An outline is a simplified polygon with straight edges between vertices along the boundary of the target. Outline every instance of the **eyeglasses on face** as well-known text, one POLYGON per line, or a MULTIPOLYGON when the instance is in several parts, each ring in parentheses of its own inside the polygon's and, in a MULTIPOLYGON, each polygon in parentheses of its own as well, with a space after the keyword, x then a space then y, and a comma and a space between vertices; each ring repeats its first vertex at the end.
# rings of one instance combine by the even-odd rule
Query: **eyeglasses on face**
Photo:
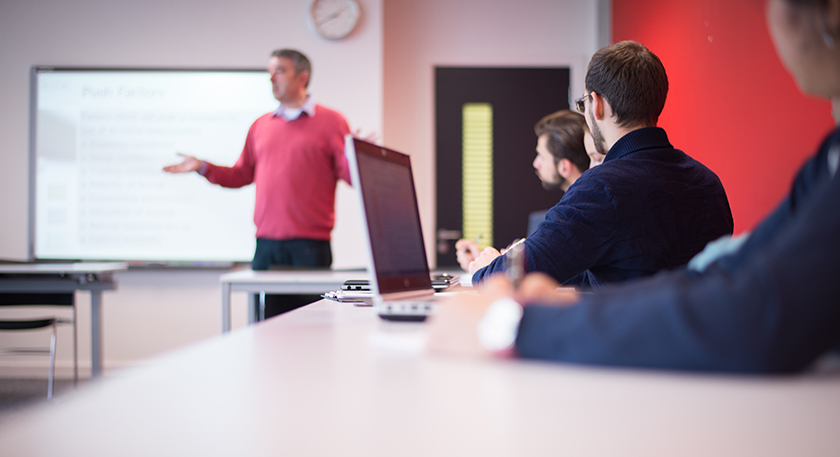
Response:
POLYGON ((585 113, 585 100, 589 99, 590 95, 591 97, 592 92, 589 93, 575 100, 574 103, 577 110, 581 113, 585 113))

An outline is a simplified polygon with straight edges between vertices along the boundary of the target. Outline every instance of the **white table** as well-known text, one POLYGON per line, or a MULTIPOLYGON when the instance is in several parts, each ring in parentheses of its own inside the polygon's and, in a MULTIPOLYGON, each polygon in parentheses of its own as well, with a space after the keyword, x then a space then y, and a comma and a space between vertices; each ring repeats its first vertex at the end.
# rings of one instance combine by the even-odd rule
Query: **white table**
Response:
POLYGON ((102 334, 101 291, 115 289, 116 285, 112 273, 128 269, 128 265, 123 262, 96 263, 92 262, 81 262, 79 263, 19 264, 0 264, 0 293, 72 293, 79 290, 86 290, 91 292, 91 346, 92 378, 100 376, 102 369, 102 334))
POLYGON ((376 318, 372 309, 323 301, 148 361, 138 367, 112 372, 111 376, 51 403, 12 416, 0 430, 0 447, 5 455, 47 456, 64 455, 105 456, 280 456, 515 456, 522 455, 575 456, 840 456, 840 373, 767 378, 677 374, 665 372, 619 370, 519 361, 461 359, 390 350, 372 342, 421 336, 425 324, 387 323, 376 318))
POLYGON ((248 292, 248 323, 253 324, 259 320, 252 294, 264 292, 271 294, 322 294, 326 292, 339 289, 343 282, 349 279, 370 279, 365 270, 295 270, 289 269, 264 271, 242 270, 221 275, 220 280, 222 287, 222 333, 229 332, 231 328, 230 303, 232 292, 248 292))

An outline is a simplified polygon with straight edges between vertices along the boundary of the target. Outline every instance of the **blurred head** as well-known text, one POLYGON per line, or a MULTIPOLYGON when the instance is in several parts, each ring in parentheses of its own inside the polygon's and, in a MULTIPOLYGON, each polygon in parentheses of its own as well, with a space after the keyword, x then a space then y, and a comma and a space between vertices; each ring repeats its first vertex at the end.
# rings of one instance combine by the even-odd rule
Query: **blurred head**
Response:
POLYGON ((766 15, 769 30, 777 52, 781 61, 794 78, 802 91, 813 95, 831 98, 840 96, 840 0, 767 0, 766 15))
POLYGON ((589 159, 583 146, 583 135, 586 128, 586 123, 583 116, 568 110, 562 110, 543 117, 535 126, 534 131, 538 138, 536 147, 537 155, 533 162, 533 166, 545 189, 567 189, 581 173, 589 168, 589 159))
MULTIPOLYGON (((666 100, 668 89, 668 80, 664 67, 658 57, 641 44, 631 41, 623 41, 600 49, 595 53, 590 61, 585 79, 586 93, 596 93, 610 105, 614 117, 611 121, 622 127, 633 128, 656 126, 666 100)), ((593 129, 594 136, 598 137, 593 129)))
POLYGON ((306 56, 297 51, 289 49, 280 49, 272 52, 268 65, 268 70, 272 84, 273 96, 282 103, 297 102, 303 96, 305 100, 306 91, 311 77, 311 65, 306 56))
POLYGON ((584 144, 586 152, 590 160, 589 168, 592 168, 603 163, 604 157, 605 159, 605 154, 600 153, 596 147, 593 137, 589 130, 587 129, 584 134, 584 144))

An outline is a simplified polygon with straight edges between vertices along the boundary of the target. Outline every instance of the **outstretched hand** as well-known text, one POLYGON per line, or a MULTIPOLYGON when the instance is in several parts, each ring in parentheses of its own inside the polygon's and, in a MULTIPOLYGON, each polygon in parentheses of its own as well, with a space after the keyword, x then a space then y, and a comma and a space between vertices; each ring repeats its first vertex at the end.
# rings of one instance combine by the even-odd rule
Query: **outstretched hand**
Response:
POLYGON ((184 159, 181 163, 167 166, 163 167, 163 171, 169 173, 184 173, 197 171, 201 169, 201 161, 192 156, 178 152, 177 155, 184 157, 184 159))
POLYGON ((356 129, 353 133, 354 137, 361 139, 370 143, 378 144, 379 139, 380 139, 376 132, 372 131, 368 134, 363 137, 361 129, 356 129))

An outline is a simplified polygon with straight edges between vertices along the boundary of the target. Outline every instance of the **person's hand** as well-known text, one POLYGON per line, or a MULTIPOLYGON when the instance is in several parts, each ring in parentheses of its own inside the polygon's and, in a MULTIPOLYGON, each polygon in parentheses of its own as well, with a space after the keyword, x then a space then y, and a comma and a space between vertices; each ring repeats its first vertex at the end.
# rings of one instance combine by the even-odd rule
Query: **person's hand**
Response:
POLYGON ((502 255, 499 251, 492 247, 486 247, 468 266, 468 270, 471 275, 475 274, 475 272, 487 266, 495 259, 502 255))
POLYGON ((466 356, 476 356, 487 357, 495 354, 483 348, 478 339, 478 324, 484 316, 487 309, 493 302, 501 298, 512 296, 513 287, 503 274, 497 274, 489 277, 476 288, 479 294, 463 293, 457 294, 438 301, 435 314, 428 318, 427 339, 428 352, 466 356))
POLYGON ((580 295, 571 287, 563 287, 551 277, 541 272, 528 273, 520 282, 519 288, 515 290, 509 279, 505 275, 500 273, 491 276, 474 288, 482 295, 498 298, 505 297, 511 297, 520 304, 538 303, 544 305, 570 306, 578 301, 580 295))
POLYGON ((479 343, 477 331, 478 324, 483 317, 487 309, 497 297, 490 295, 480 295, 469 293, 461 293, 439 300, 436 304, 436 312, 427 319, 427 350, 431 353, 470 356, 488 357, 492 354, 479 343))
MULTIPOLYGON (((535 272, 525 276, 520 283, 519 287, 513 294, 514 299, 520 303, 537 303, 544 305, 571 306, 579 300, 579 293, 570 287, 563 287, 551 277, 541 272, 535 272)), ((494 284, 493 287, 500 287, 494 284)))
POLYGON ((170 173, 184 173, 197 171, 201 169, 201 161, 192 156, 184 154, 180 152, 176 154, 185 158, 181 163, 167 166, 163 167, 163 171, 170 173))
POLYGON ((507 357, 511 355, 510 351, 495 353, 485 350, 478 340, 478 325, 492 303, 503 297, 511 297, 519 303, 525 305, 532 302, 537 302, 541 305, 571 306, 578 301, 578 294, 572 290, 558 289, 559 284, 547 275, 540 273, 532 273, 524 277, 518 290, 514 290, 510 281, 502 274, 493 275, 476 287, 479 295, 466 293, 457 294, 439 301, 434 315, 429 317, 427 325, 427 350, 431 353, 486 357, 492 355, 507 357))
POLYGON ((353 133, 354 137, 358 138, 370 143, 378 144, 379 137, 375 131, 371 131, 370 133, 365 136, 362 135, 362 129, 356 129, 353 133))
POLYGON ((469 264, 479 256, 481 252, 477 244, 473 241, 465 239, 460 239, 455 243, 457 261, 463 270, 469 271, 469 264))

